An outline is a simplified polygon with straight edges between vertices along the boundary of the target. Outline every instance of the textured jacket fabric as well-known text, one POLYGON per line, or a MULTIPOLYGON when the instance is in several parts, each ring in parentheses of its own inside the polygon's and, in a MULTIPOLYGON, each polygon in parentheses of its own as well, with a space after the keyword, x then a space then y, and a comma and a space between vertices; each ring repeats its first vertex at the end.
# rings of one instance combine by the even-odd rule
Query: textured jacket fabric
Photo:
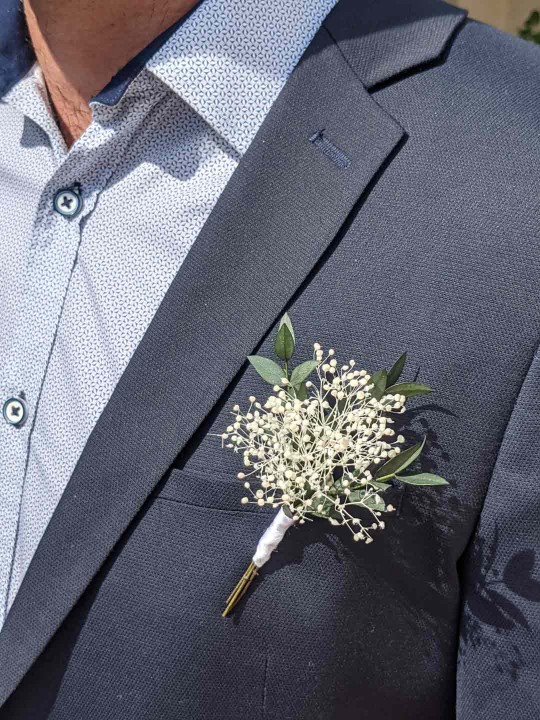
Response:
POLYGON ((0 720, 58 720, 388 720, 532 720, 539 717, 540 567, 538 560, 540 495, 538 489, 540 282, 538 243, 540 53, 537 48, 464 18, 462 12, 431 0, 414 2, 341 0, 331 13, 279 97, 187 257, 93 433, 30 566, 0 636, 0 720), (410 439, 427 434, 429 451, 424 464, 450 480, 446 490, 392 489, 397 513, 369 547, 352 542, 346 530, 315 522, 290 531, 233 618, 220 618, 223 602, 272 516, 270 510, 240 506, 237 457, 222 450, 218 434, 228 425, 230 407, 267 390, 244 360, 255 351, 271 356, 275 325, 286 308, 295 322, 299 357, 309 356, 314 341, 373 370, 388 365, 405 349, 409 354, 408 371, 438 391, 408 404, 406 435, 410 439))

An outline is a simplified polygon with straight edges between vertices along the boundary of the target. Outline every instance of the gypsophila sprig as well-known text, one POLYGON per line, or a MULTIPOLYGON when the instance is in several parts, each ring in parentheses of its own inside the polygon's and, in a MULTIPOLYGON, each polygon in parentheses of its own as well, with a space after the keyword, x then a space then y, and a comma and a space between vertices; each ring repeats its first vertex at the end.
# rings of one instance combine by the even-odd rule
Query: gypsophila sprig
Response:
POLYGON ((432 392, 429 387, 415 383, 397 383, 407 360, 403 354, 391 369, 371 374, 366 370, 358 368, 353 358, 340 365, 333 349, 324 350, 317 342, 313 347, 313 357, 290 371, 289 364, 295 349, 294 329, 287 314, 280 324, 275 343, 276 354, 283 364, 258 356, 248 358, 262 378, 273 386, 273 393, 262 402, 252 396, 245 411, 237 405, 232 409, 233 420, 221 437, 223 446, 242 456, 243 470, 237 474, 245 489, 241 504, 269 505, 278 510, 274 520, 261 539, 250 566, 229 597, 223 616, 227 615, 243 595, 261 567, 268 560, 290 526, 319 518, 325 519, 335 526, 345 526, 352 532, 354 540, 371 544, 375 532, 385 528, 384 515, 395 510, 384 498, 385 491, 396 481, 419 485, 446 485, 444 478, 432 474, 406 475, 400 474, 417 459, 424 448, 425 440, 405 449, 405 438, 393 431, 394 417, 405 412, 407 398, 432 392))

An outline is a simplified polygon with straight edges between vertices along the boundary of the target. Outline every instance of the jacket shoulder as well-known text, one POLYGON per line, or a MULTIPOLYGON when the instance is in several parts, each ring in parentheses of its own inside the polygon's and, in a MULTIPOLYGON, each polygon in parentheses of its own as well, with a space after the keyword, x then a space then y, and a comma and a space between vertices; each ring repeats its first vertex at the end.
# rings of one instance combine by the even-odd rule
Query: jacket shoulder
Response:
POLYGON ((475 20, 467 19, 462 26, 448 52, 448 68, 460 74, 462 83, 468 82, 476 86, 482 82, 485 95, 497 96, 499 101, 508 98, 512 103, 520 99, 523 104, 538 107, 537 96, 540 79, 540 46, 517 37, 475 20))

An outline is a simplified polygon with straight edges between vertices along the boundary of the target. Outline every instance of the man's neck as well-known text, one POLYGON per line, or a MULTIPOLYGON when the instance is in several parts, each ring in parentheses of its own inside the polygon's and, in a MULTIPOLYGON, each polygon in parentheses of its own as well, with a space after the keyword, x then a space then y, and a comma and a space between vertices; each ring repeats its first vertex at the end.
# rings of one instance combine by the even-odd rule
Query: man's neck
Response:
POLYGON ((70 0, 23 0, 30 37, 49 92, 50 98, 58 117, 58 124, 69 146, 81 136, 91 121, 90 99, 102 90, 116 73, 155 38, 191 10, 198 0, 89 0, 74 2, 70 0))

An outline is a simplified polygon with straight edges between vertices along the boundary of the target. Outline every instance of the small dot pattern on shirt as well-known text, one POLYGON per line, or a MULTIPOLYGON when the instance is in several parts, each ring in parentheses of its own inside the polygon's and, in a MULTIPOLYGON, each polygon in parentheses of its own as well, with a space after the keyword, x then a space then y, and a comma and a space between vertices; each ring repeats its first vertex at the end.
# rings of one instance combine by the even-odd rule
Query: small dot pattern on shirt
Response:
POLYGON ((97 421, 173 279, 227 183, 287 79, 335 0, 275 0, 205 0, 152 58, 115 106, 92 102, 93 123, 68 152, 49 105, 41 73, 36 67, 10 90, 0 107, 0 340, 0 401, 23 394, 29 414, 22 428, 0 421, 0 627, 16 594, 31 559, 97 421), (57 190, 79 185, 83 201, 81 213, 68 219, 52 209, 57 190))

